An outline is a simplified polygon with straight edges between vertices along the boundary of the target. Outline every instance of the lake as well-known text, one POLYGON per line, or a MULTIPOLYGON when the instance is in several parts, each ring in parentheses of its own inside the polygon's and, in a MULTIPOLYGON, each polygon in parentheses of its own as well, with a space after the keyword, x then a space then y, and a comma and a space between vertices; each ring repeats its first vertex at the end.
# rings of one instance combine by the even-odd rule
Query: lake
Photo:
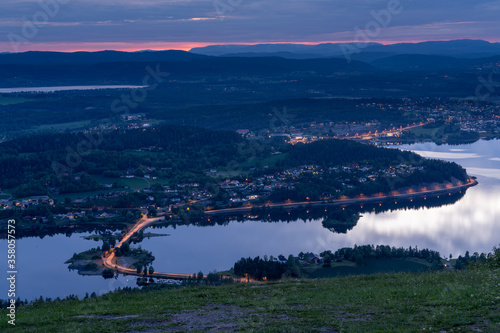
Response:
POLYGON ((475 252, 490 252, 493 246, 500 244, 500 207, 497 200, 500 195, 500 140, 482 141, 469 145, 454 146, 430 144, 418 144, 399 147, 413 151, 427 157, 454 161, 466 167, 469 174, 478 178, 479 185, 468 189, 466 195, 453 205, 415 210, 402 210, 380 213, 364 213, 356 226, 345 234, 333 233, 323 227, 320 220, 305 221, 301 220, 288 223, 262 223, 251 221, 244 223, 234 221, 225 226, 197 227, 192 225, 163 228, 161 232, 169 233, 171 237, 146 239, 141 243, 142 247, 153 252, 156 258, 153 264, 156 271, 168 272, 191 273, 201 270, 205 273, 214 270, 226 270, 241 257, 271 255, 275 256, 292 254, 296 255, 300 252, 319 252, 357 245, 380 244, 402 247, 415 246, 437 250, 444 256, 451 254, 455 257, 468 251, 475 252))
POLYGON ((48 93, 60 91, 79 90, 85 90, 108 89, 136 89, 145 88, 145 86, 125 85, 92 85, 88 86, 65 86, 43 87, 29 87, 7 88, 0 88, 0 93, 48 93))
MULTIPOLYGON (((197 227, 192 225, 162 228, 154 231, 171 235, 146 239, 140 244, 142 248, 152 251, 156 258, 153 264, 156 271, 183 273, 207 272, 228 269, 241 257, 297 254, 302 251, 319 253, 324 250, 335 250, 342 247, 369 244, 384 244, 400 247, 416 246, 436 250, 443 255, 456 257, 468 250, 472 252, 487 252, 500 243, 500 206, 497 201, 500 194, 500 139, 456 146, 425 144, 404 145, 399 148, 415 151, 423 156, 457 162, 466 168, 469 174, 478 178, 479 185, 468 189, 464 197, 452 205, 414 210, 401 210, 379 213, 364 213, 354 228, 345 234, 336 234, 322 227, 321 220, 270 223, 254 221, 241 222, 233 221, 224 226, 197 227)), ((59 235, 53 237, 21 239, 17 241, 18 253, 18 291, 21 298, 33 299, 41 295, 54 298, 73 294, 84 296, 86 292, 103 292, 126 286, 135 286, 135 277, 122 277, 106 281, 101 277, 80 276, 74 271, 69 271, 64 263, 75 252, 80 252, 100 244, 95 242, 83 239, 81 234, 69 236, 59 235)), ((0 298, 6 298, 7 283, 4 279, 0 283, 0 298)), ((0 261, 1 267, 7 267, 6 256, 2 255, 0 261)), ((1 240, 0 249, 6 253, 6 240, 1 240)))
MULTIPOLYGON (((31 300, 40 296, 53 298, 62 297, 73 294, 83 297, 87 293, 103 294, 121 287, 130 286, 135 286, 135 279, 122 276, 117 279, 106 280, 99 276, 83 276, 69 270, 64 262, 70 258, 74 253, 78 253, 100 245, 98 242, 83 239, 90 233, 76 233, 68 237, 62 234, 41 238, 24 238, 16 241, 17 277, 17 294, 22 300, 26 299, 31 300)), ((0 262, 5 273, 7 270, 6 254, 7 250, 6 240, 1 240, 1 248, 5 255, 0 262)), ((7 289, 6 279, 2 278, 0 282, 0 299, 7 299, 7 289)))

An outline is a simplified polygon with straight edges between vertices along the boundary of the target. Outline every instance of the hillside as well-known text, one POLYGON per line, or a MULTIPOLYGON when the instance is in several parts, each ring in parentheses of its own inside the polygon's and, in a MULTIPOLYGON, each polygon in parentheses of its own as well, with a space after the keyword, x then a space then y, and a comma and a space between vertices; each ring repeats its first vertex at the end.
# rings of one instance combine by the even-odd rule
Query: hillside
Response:
POLYGON ((398 43, 387 45, 372 42, 364 44, 360 49, 356 43, 325 43, 316 45, 294 44, 267 44, 245 45, 213 45, 191 49, 190 52, 197 54, 216 56, 232 53, 233 54, 238 53, 242 54, 249 53, 265 53, 288 52, 297 55, 311 55, 315 57, 320 57, 343 56, 343 47, 350 48, 358 48, 361 54, 382 52, 396 54, 425 54, 454 56, 471 58, 492 56, 500 54, 500 43, 492 43, 481 40, 472 40, 462 39, 464 40, 434 41, 411 43, 398 43))
MULTIPOLYGON (((409 274, 385 274, 313 280, 291 280, 277 283, 257 284, 235 284, 218 287, 195 287, 149 292, 117 292, 94 298, 46 303, 39 302, 17 309, 16 327, 9 327, 6 320, 0 321, 0 330, 8 332, 118 332, 243 331, 289 332, 293 331, 334 332, 498 332, 500 328, 500 284, 500 270, 481 269, 455 272, 440 272, 409 274)), ((7 311, 3 309, 0 314, 4 319, 7 311)))
POLYGON ((34 51, 19 53, 10 53, 0 54, 0 65, 57 65, 80 64, 95 64, 105 62, 131 62, 160 61, 185 61, 195 59, 202 59, 206 57, 182 51, 172 50, 167 51, 141 52, 102 51, 96 52, 74 52, 70 53, 62 52, 46 52, 34 51))
MULTIPOLYGON (((181 79, 200 80, 208 77, 212 79, 246 77, 257 77, 295 78, 314 77, 318 75, 329 76, 338 73, 370 73, 374 70, 371 65, 362 62, 354 61, 349 64, 343 59, 286 59, 274 57, 254 58, 206 57, 189 53, 173 54, 167 53, 168 56, 155 57, 139 57, 125 53, 117 57, 112 53, 102 55, 93 53, 84 56, 71 58, 61 54, 55 53, 53 58, 60 62, 48 61, 33 63, 32 58, 23 53, 20 61, 4 60, 0 56, 0 87, 14 87, 91 84, 107 84, 111 83, 122 84, 142 84, 148 65, 152 68, 162 68, 160 72, 169 73, 172 78, 177 80, 181 79), (20 62, 26 57, 27 65, 20 62)), ((47 55, 43 54, 40 58, 45 59, 47 55)))

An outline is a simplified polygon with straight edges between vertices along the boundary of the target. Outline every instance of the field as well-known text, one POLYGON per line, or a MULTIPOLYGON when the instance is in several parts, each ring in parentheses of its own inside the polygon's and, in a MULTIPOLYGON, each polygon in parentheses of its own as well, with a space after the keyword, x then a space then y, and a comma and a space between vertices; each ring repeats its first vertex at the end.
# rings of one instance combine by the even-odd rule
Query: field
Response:
POLYGON ((140 190, 148 188, 152 185, 157 184, 164 185, 168 183, 168 180, 163 178, 153 179, 152 178, 148 179, 136 177, 134 178, 114 178, 106 177, 98 175, 91 175, 95 180, 101 184, 112 184, 116 182, 119 186, 120 185, 128 187, 133 190, 140 190))
POLYGON ((35 130, 64 130, 82 128, 90 125, 91 121, 89 120, 85 121, 84 119, 84 121, 80 121, 64 123, 54 124, 49 124, 37 126, 36 125, 35 130))
POLYGON ((7 332, 153 332, 219 331, 296 332, 494 332, 500 332, 500 271, 483 269, 453 272, 404 273, 346 277, 312 280, 288 280, 274 283, 256 284, 236 284, 217 287, 190 287, 152 292, 115 293, 80 301, 72 300, 49 303, 37 303, 16 309, 16 327, 8 326, 6 318, 7 309, 0 310, 0 330, 7 332))
POLYGON ((95 196, 101 193, 105 194, 111 192, 122 191, 129 192, 132 190, 128 189, 103 189, 101 190, 85 192, 69 193, 68 193, 56 195, 52 196, 59 201, 64 202, 65 198, 68 198, 72 200, 85 198, 89 196, 95 196))
POLYGON ((0 105, 4 105, 2 106, 16 104, 27 102, 32 100, 23 97, 13 96, 0 95, 0 105))
POLYGON ((437 132, 441 129, 441 127, 435 128, 431 128, 417 127, 409 130, 409 131, 413 133, 418 137, 422 137, 426 138, 431 139, 435 137, 437 132))

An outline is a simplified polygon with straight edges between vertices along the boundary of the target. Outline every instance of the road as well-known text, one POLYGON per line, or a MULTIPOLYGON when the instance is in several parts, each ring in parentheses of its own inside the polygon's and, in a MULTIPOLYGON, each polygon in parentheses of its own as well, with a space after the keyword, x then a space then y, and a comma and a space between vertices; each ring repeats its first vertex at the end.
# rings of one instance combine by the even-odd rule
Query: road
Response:
POLYGON ((419 197, 427 195, 456 192, 462 189, 477 185, 477 181, 473 179, 469 179, 467 183, 460 185, 456 185, 447 187, 446 185, 442 188, 430 190, 422 190, 409 193, 403 193, 395 195, 389 195, 369 197, 338 199, 327 201, 310 201, 286 203, 275 203, 263 205, 258 205, 247 207, 231 208, 208 211, 205 212, 206 215, 216 215, 234 213, 243 213, 250 212, 252 208, 272 207, 295 208, 308 205, 315 206, 327 206, 360 204, 364 203, 375 202, 392 198, 398 198, 402 199, 419 197))
MULTIPOLYGON (((135 233, 140 231, 152 224, 158 221, 163 219, 165 217, 161 217, 151 218, 143 217, 132 227, 118 243, 115 247, 110 250, 108 256, 103 256, 102 261, 105 267, 113 269, 116 272, 130 275, 143 276, 142 274, 138 274, 136 270, 128 267, 122 266, 118 264, 116 259, 114 249, 121 246, 122 244, 130 239, 135 233)), ((190 277, 190 274, 168 273, 159 272, 155 272, 152 274, 148 274, 148 277, 162 278, 173 279, 186 279, 190 277)))
MULTIPOLYGON (((395 195, 390 195, 371 197, 366 197, 347 199, 340 199, 328 201, 312 201, 288 203, 279 203, 266 205, 254 206, 255 207, 276 207, 293 208, 306 205, 320 206, 325 205, 345 205, 366 203, 371 202, 375 202, 391 198, 410 198, 419 197, 427 195, 456 192, 465 188, 472 186, 477 185, 476 179, 468 179, 467 183, 459 185, 454 185, 448 184, 441 188, 429 190, 422 190, 409 193, 403 193, 395 195)), ((115 247, 110 250, 108 256, 103 256, 102 261, 105 267, 113 269, 116 272, 130 275, 143 276, 134 269, 117 264, 114 249, 121 246, 125 242, 129 240, 135 233, 140 231, 152 224, 164 218, 162 217, 150 218, 142 217, 125 235, 118 243, 115 247)), ((232 208, 209 211, 204 212, 207 215, 212 215, 234 213, 242 213, 251 211, 251 207, 242 207, 238 208, 232 208)), ((148 274, 148 277, 175 279, 186 279, 193 275, 174 273, 155 272, 152 274, 148 274)))
POLYGON ((419 127, 432 123, 434 121, 428 121, 428 122, 411 125, 409 125, 406 127, 402 127, 396 128, 392 130, 387 130, 379 132, 373 133, 364 133, 351 136, 337 137, 340 139, 370 139, 374 137, 385 136, 383 135, 393 134, 407 130, 419 127))

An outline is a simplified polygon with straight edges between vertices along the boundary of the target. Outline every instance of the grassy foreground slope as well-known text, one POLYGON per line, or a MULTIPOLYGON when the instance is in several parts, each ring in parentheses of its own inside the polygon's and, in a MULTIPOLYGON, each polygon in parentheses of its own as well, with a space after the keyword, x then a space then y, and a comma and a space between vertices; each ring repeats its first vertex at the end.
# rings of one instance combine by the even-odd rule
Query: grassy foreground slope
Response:
POLYGON ((213 331, 326 332, 500 332, 500 269, 481 269, 467 271, 406 274, 385 274, 313 280, 293 280, 275 283, 259 284, 236 284, 217 287, 196 287, 150 292, 114 293, 81 301, 69 301, 34 304, 17 309, 16 327, 8 327, 4 310, 0 311, 1 318, 0 331, 17 332, 150 332, 213 331))

